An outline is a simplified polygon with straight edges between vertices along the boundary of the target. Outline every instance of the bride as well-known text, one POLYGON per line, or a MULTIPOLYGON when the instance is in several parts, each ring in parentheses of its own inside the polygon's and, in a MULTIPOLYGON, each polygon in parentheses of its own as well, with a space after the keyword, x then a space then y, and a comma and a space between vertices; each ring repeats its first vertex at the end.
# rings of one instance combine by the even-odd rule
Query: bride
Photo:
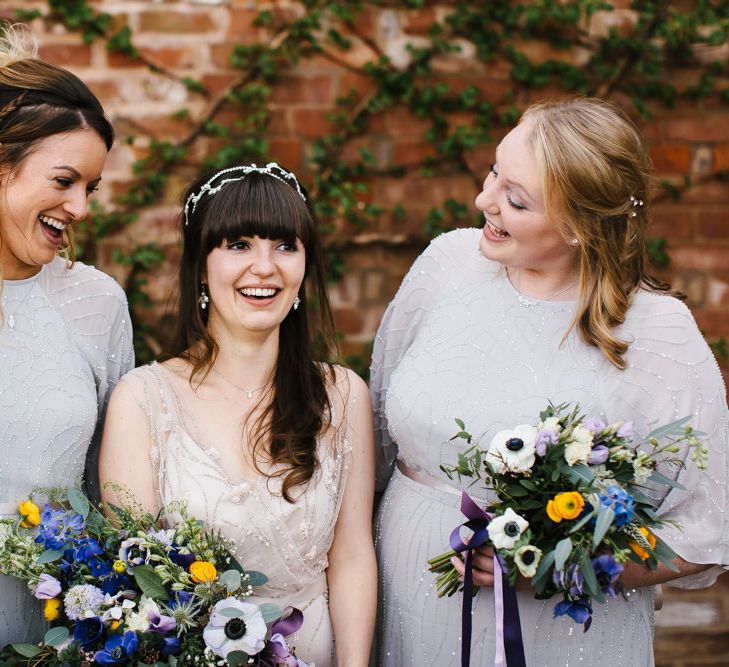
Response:
POLYGON ((293 174, 272 163, 262 167, 247 165, 226 169, 190 187, 181 219, 184 248, 180 267, 178 332, 172 358, 127 373, 112 396, 102 443, 100 475, 104 500, 115 501, 119 486, 127 490, 148 510, 155 512, 176 500, 187 499, 189 512, 233 541, 235 556, 244 567, 265 573, 269 580, 251 601, 296 606, 304 612, 304 624, 292 641, 300 658, 319 667, 367 665, 376 605, 376 569, 371 530, 374 466, 371 412, 366 385, 352 372, 323 361, 333 330, 317 230, 302 189, 293 174))

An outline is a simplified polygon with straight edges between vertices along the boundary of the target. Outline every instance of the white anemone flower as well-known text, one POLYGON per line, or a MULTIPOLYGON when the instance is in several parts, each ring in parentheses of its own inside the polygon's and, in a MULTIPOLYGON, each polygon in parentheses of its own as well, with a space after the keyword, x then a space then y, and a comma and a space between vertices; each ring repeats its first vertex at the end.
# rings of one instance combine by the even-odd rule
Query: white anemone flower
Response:
POLYGON ((219 656, 226 658, 229 652, 236 651, 241 651, 250 656, 259 653, 264 647, 267 627, 260 610, 257 605, 232 598, 228 598, 219 601, 215 604, 211 613, 209 622, 203 632, 203 638, 207 647, 214 651, 219 656))
POLYGON ((503 549, 507 550, 512 549, 523 533, 529 526, 528 522, 511 508, 507 508, 504 514, 496 517, 488 524, 488 531, 489 537, 495 549, 503 549))
POLYGON ((512 429, 499 431, 492 438, 485 458, 496 474, 501 474, 505 472, 520 473, 530 471, 535 461, 535 442, 538 431, 533 425, 519 425, 512 429))
POLYGON ((528 544, 519 548, 514 555, 514 561, 522 575, 527 578, 531 578, 535 576, 543 554, 541 550, 533 545, 528 544))

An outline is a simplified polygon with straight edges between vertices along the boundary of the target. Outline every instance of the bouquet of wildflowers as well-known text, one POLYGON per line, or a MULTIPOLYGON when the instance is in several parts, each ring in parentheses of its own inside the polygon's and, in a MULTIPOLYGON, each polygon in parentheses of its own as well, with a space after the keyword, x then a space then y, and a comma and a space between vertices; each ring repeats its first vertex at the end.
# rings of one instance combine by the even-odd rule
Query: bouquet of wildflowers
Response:
POLYGON ((163 528, 158 518, 126 507, 109 505, 112 521, 92 506, 80 491, 73 489, 50 501, 42 509, 29 499, 19 504, 19 518, 0 520, 0 573, 25 580, 32 594, 44 603, 44 615, 50 626, 41 644, 10 644, 0 655, 0 664, 69 667, 99 665, 214 666, 307 667, 295 657, 284 639, 301 625, 302 613, 292 608, 283 611, 271 605, 257 605, 245 600, 255 588, 268 580, 262 573, 243 570, 229 552, 224 538, 217 532, 203 530, 201 523, 187 515, 184 503, 165 510, 175 514, 175 528, 163 528))
MULTIPOLYGON (((676 481, 658 471, 658 464, 680 466, 684 463, 676 456, 682 447, 689 447, 691 459, 703 470, 709 453, 685 418, 654 430, 643 443, 636 442, 632 422, 608 424, 580 415, 578 407, 550 405, 541 415, 537 425, 523 425, 496 433, 486 451, 475 445, 459 456, 457 467, 441 467, 452 480, 454 475, 481 480, 499 499, 488 507, 487 541, 494 549, 504 575, 513 586, 519 573, 530 581, 538 598, 560 597, 554 609, 555 616, 567 615, 588 629, 592 618, 592 601, 604 602, 606 596, 615 597, 620 591, 619 577, 626 563, 632 560, 655 569, 660 562, 675 571, 675 553, 656 535, 663 523, 645 492, 648 485, 681 487, 676 481)), ((456 553, 452 550, 429 561, 431 570, 439 574, 437 581, 439 596, 451 595, 461 588, 461 581, 450 560, 456 553)), ((453 437, 473 442, 462 421, 456 419, 460 432, 453 437)))

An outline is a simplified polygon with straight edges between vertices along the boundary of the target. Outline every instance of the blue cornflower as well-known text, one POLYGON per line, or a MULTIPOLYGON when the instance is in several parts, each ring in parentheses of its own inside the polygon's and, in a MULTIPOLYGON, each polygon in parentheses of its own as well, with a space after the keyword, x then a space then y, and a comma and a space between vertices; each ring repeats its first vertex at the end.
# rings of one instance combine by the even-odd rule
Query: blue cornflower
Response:
POLYGON ((577 623, 585 624, 586 631, 591 623, 592 609, 588 596, 584 596, 576 600, 564 600, 555 605, 554 614, 555 618, 562 615, 568 615, 577 623))
POLYGON ((618 581, 619 576, 624 569, 622 565, 617 563, 612 555, 606 554, 592 559, 592 564, 598 583, 603 593, 609 594, 611 597, 615 598, 617 594, 615 585, 618 581))
POLYGON ((103 650, 96 652, 94 658, 97 663, 104 665, 118 665, 125 664, 129 659, 136 649, 138 642, 136 633, 133 631, 128 631, 121 635, 114 635, 107 640, 103 650))
POLYGON ((101 555, 103 552, 102 548, 96 540, 92 538, 86 537, 74 541, 73 552, 73 557, 75 561, 80 562, 90 563, 91 559, 95 556, 101 555))
POLYGON ((100 640, 102 636, 104 628, 103 624, 99 617, 94 617, 82 619, 76 622, 74 632, 74 640, 78 642, 83 649, 87 650, 100 640))
POLYGON ((620 487, 612 485, 608 487, 606 493, 600 494, 599 498, 601 505, 611 508, 615 514, 614 524, 618 527, 625 526, 632 520, 635 506, 632 496, 620 487))
POLYGON ((84 520, 81 514, 72 514, 62 509, 55 510, 47 503, 41 515, 41 522, 38 535, 35 539, 36 543, 43 543, 46 549, 60 550, 66 548, 70 539, 78 535, 84 529, 84 520))

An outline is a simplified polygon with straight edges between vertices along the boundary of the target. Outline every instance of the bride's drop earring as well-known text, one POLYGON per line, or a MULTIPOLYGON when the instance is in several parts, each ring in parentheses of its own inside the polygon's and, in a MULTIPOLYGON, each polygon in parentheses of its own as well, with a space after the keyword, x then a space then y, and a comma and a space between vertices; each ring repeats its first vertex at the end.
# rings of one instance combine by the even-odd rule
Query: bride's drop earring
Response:
POLYGON ((210 300, 206 290, 206 284, 201 282, 201 290, 200 295, 198 299, 198 304, 202 310, 206 310, 210 300))
POLYGON ((293 308, 294 310, 298 310, 301 300, 299 296, 297 295, 294 300, 293 303, 293 308))

